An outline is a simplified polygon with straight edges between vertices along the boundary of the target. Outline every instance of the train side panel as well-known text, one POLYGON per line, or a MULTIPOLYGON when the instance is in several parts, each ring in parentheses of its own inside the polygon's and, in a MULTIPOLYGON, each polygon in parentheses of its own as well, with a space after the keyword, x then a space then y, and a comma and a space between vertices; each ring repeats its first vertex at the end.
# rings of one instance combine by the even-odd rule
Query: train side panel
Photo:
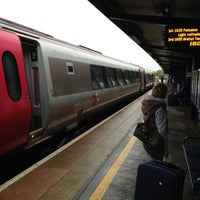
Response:
POLYGON ((0 155, 21 146, 28 148, 37 144, 47 139, 57 133, 83 120, 90 115, 96 116, 100 110, 105 109, 128 97, 132 96, 145 91, 146 87, 145 71, 137 66, 132 64, 108 57, 96 52, 72 45, 41 33, 38 34, 31 29, 26 32, 26 27, 21 27, 12 29, 12 25, 7 24, 0 31, 0 53, 1 57, 0 68, 0 134, 0 155), (9 30, 3 30, 7 25, 9 30))
POLYGON ((154 85, 154 74, 148 70, 146 70, 142 68, 139 69, 140 79, 140 90, 143 94, 146 90, 147 91, 153 87, 154 85))
POLYGON ((90 113, 95 112, 99 109, 110 105, 118 100, 126 97, 135 93, 138 93, 140 84, 138 75, 137 82, 129 83, 124 80, 118 80, 118 82, 123 81, 124 82, 115 86, 107 85, 108 80, 99 80, 106 76, 100 75, 106 73, 108 68, 123 71, 120 67, 125 69, 125 65, 120 65, 119 61, 113 62, 109 59, 97 54, 94 55, 81 50, 50 43, 41 42, 41 46, 43 54, 43 60, 45 68, 45 80, 47 80, 47 84, 49 111, 47 132, 50 134, 61 126, 69 124, 80 120, 90 113))
POLYGON ((145 78, 146 82, 145 80, 146 84, 146 87, 145 85, 146 90, 148 90, 152 88, 154 84, 154 74, 153 73, 146 70, 145 71, 145 78))
POLYGON ((140 80, 140 91, 141 93, 145 92, 145 84, 146 86, 145 79, 145 73, 144 69, 140 68, 139 70, 140 80))
POLYGON ((0 87, 0 146, 0 155, 22 145, 26 143, 28 139, 28 134, 30 129, 31 117, 31 111, 29 94, 25 72, 24 64, 23 60, 22 51, 19 38, 14 34, 0 30, 0 59, 1 57, 0 66, 0 78, 1 82, 0 87))

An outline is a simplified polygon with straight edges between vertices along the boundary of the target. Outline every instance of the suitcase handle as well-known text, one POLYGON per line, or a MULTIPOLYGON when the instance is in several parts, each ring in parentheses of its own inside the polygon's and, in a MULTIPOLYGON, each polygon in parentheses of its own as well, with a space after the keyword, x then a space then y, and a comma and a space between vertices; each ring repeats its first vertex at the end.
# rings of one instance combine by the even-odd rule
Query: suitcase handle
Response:
POLYGON ((179 169, 180 167, 181 166, 175 165, 173 164, 165 161, 155 160, 152 161, 155 163, 157 163, 164 166, 176 169, 179 169))

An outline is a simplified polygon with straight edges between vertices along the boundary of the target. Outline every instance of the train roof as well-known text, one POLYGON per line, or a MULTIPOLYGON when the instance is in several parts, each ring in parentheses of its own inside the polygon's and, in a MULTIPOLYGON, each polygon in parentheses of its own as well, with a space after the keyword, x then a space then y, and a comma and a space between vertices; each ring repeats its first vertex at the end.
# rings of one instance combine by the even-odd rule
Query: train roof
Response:
POLYGON ((137 70, 143 68, 138 65, 124 61, 104 55, 100 52, 81 45, 78 46, 56 38, 50 35, 31 28, 14 22, 1 18, 0 19, 0 26, 2 29, 17 33, 17 34, 22 37, 34 38, 37 40, 41 39, 41 40, 59 44, 59 45, 63 45, 69 47, 73 49, 77 49, 77 50, 90 53, 90 55, 93 55, 99 57, 105 58, 109 60, 111 60, 111 58, 114 63, 116 62, 120 63, 120 65, 126 64, 127 67, 123 67, 126 68, 130 68, 134 70, 137 70))

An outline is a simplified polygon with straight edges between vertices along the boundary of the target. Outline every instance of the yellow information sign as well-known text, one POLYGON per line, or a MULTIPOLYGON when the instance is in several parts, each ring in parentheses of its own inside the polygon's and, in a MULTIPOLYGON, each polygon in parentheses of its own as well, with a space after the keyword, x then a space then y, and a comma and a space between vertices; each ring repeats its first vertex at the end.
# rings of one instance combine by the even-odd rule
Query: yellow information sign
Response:
POLYGON ((166 46, 172 48, 177 48, 188 47, 186 48, 200 47, 200 27, 189 27, 191 28, 185 27, 167 27, 166 32, 167 37, 166 40, 166 46))

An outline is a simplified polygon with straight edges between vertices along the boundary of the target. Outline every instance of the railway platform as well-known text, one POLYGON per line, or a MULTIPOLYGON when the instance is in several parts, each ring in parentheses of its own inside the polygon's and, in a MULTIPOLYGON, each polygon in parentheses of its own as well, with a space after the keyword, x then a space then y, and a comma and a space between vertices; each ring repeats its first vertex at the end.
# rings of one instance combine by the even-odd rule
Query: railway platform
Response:
MULTIPOLYGON (((25 171, 4 184, 0 186, 0 200, 83 200, 96 200, 100 199, 107 200, 133 200, 134 198, 136 179, 138 165, 148 160, 147 155, 144 150, 141 142, 135 138, 132 134, 136 126, 137 122, 142 120, 142 115, 140 111, 142 96, 133 102, 88 131, 37 163, 25 171)), ((186 171, 186 176, 183 196, 183 200, 195 200, 200 199, 199 194, 195 194, 192 190, 188 174, 182 146, 183 140, 186 136, 195 136, 200 135, 200 127, 198 123, 190 119, 190 108, 182 105, 177 106, 168 106, 169 130, 169 151, 172 163, 179 165, 186 171)))

